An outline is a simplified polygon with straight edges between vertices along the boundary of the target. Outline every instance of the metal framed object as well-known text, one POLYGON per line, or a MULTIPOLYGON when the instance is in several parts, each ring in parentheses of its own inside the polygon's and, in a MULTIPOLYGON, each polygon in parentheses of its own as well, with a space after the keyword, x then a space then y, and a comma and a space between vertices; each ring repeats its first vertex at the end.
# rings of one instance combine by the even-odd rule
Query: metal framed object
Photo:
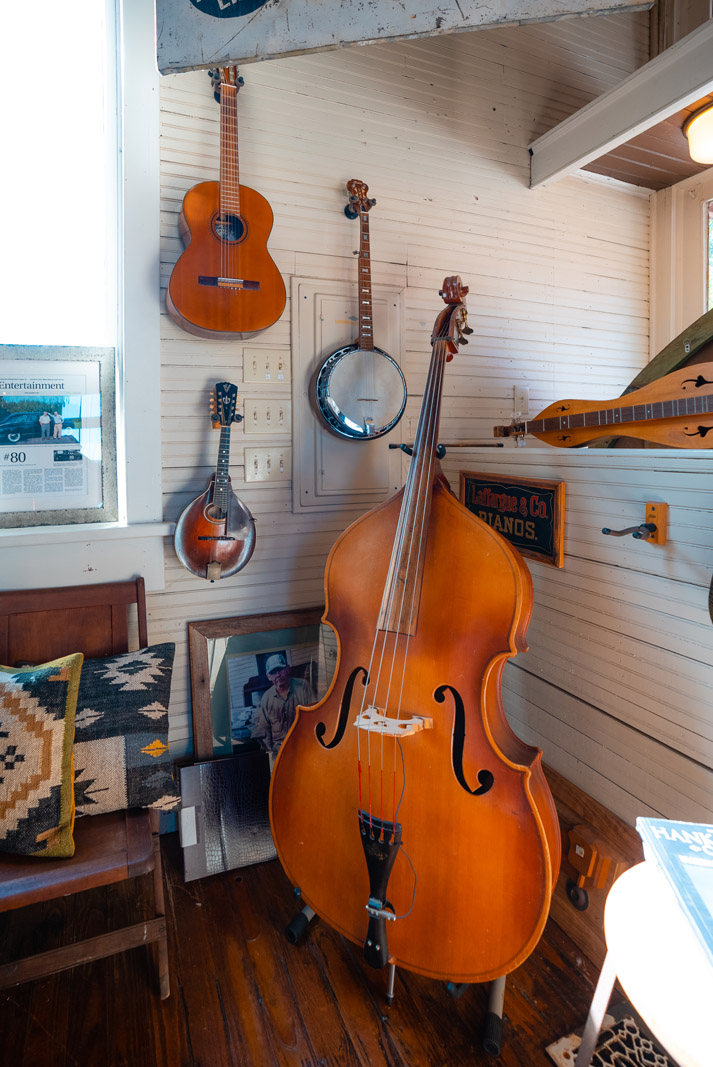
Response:
POLYGON ((2 345, 0 349, 0 528, 10 528, 116 521, 118 517, 117 491, 115 391, 115 349, 95 347, 17 346, 2 345))

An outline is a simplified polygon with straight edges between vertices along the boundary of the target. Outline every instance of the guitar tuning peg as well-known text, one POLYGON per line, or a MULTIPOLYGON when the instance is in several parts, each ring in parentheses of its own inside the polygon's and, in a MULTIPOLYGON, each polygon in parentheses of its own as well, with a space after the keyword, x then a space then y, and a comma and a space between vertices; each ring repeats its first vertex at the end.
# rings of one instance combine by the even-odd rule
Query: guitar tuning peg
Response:
POLYGON ((368 200, 369 205, 372 206, 376 204, 376 198, 373 198, 368 200))
POLYGON ((467 326, 465 326, 462 332, 469 335, 473 333, 474 331, 473 329, 467 326))

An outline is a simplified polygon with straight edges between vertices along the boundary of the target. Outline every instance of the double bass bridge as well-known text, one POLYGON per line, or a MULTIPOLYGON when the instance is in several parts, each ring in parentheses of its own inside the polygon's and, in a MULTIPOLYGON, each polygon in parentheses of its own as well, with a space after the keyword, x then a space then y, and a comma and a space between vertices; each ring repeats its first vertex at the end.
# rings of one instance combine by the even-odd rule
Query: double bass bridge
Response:
POLYGON ((414 715, 407 718, 400 718, 396 719, 387 715, 384 711, 373 706, 369 706, 366 710, 360 713, 355 719, 354 726, 371 732, 393 737, 408 736, 426 729, 431 729, 434 721, 429 717, 414 715))

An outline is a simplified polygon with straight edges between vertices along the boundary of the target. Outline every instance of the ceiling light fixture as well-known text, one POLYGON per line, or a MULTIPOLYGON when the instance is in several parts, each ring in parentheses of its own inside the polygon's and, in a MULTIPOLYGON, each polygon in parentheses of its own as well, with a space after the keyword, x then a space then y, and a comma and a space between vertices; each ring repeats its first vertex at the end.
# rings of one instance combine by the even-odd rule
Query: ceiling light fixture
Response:
POLYGON ((688 117, 683 126, 683 132, 688 137, 689 154, 694 161, 705 164, 713 164, 713 104, 708 104, 688 117))

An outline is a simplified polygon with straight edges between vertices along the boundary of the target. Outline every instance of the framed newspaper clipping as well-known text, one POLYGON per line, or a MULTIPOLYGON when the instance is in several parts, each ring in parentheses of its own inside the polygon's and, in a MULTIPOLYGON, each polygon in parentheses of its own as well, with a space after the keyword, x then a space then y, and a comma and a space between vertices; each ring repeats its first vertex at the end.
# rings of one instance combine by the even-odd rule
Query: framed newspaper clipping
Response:
POLYGON ((117 517, 115 402, 115 349, 0 345, 0 528, 115 521, 117 517))

